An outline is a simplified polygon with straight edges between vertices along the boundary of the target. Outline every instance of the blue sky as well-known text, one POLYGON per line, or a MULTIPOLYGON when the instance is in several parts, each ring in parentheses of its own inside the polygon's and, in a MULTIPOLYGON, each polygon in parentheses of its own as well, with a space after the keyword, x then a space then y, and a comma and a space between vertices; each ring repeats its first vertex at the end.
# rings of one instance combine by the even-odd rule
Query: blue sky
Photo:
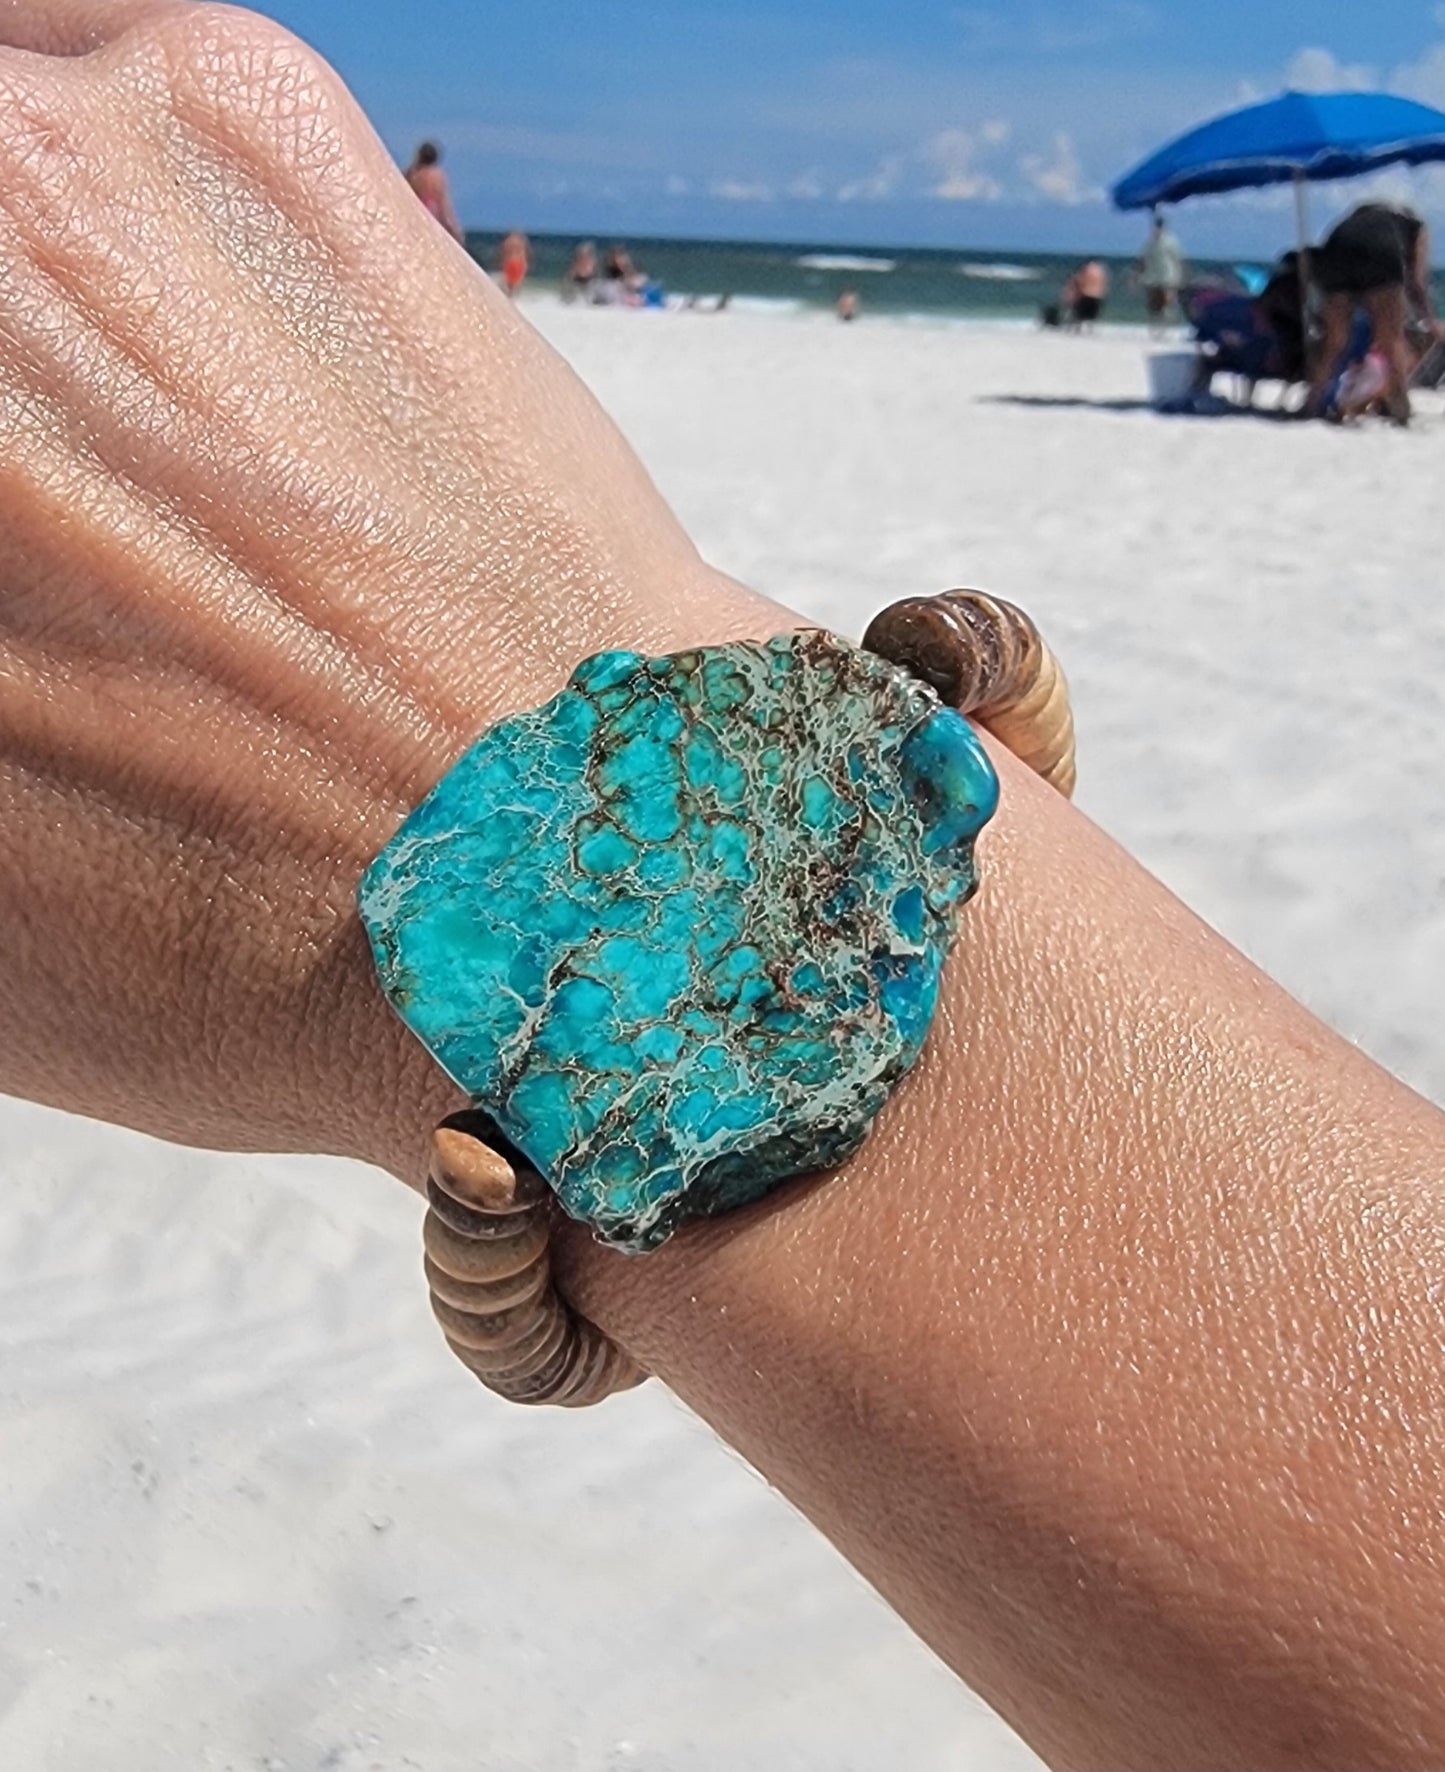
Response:
MULTIPOLYGON (((1067 249, 1134 245, 1141 221, 1110 214, 1102 188, 1165 138, 1220 109, 1290 84, 1316 88, 1380 84, 1445 107, 1445 5, 1402 0, 1311 0, 1307 6, 1264 0, 997 0, 984 5, 872 0, 599 0, 261 0, 265 9, 319 49, 348 80, 391 150, 403 160, 423 134, 441 140, 461 216, 470 225, 569 231, 1067 249)), ((1188 205, 1177 223, 1199 251, 1271 251, 1292 226, 1287 192, 1188 205)), ((1418 201, 1445 222, 1445 178, 1438 172, 1400 176, 1418 201)), ((1319 219, 1352 200, 1356 187, 1335 185, 1316 192, 1319 219)))

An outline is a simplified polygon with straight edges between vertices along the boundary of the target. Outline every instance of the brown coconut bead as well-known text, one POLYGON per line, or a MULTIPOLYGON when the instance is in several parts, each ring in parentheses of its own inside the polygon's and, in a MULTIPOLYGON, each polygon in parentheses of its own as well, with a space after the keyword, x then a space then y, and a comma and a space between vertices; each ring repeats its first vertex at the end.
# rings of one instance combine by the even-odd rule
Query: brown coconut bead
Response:
POLYGON ((545 1219, 528 1220, 519 1234, 505 1237, 473 1238, 460 1234, 429 1210, 423 1226, 424 1249, 437 1266, 454 1278, 473 1283, 510 1279, 544 1259, 549 1239, 549 1227, 545 1219))
POLYGON ((1066 797, 1072 793, 1076 778, 1073 718, 1066 681, 1056 659, 1027 615, 1012 604, 981 591, 961 589, 895 603, 876 616, 864 636, 864 645, 929 683, 947 704, 969 715, 1066 797))
POLYGON ((543 1293, 551 1283, 550 1266, 546 1260, 505 1280, 496 1280, 482 1284, 459 1280, 444 1272, 427 1255, 424 1259, 424 1268, 432 1296, 457 1309, 472 1314, 492 1314, 517 1308, 530 1303, 543 1293))
POLYGON ((423 1225, 424 1263, 434 1313, 456 1358, 497 1394, 514 1401, 580 1406, 640 1382, 644 1374, 591 1323, 577 1316, 559 1295, 550 1273, 548 1191, 540 1175, 489 1145, 490 1122, 477 1112, 454 1115, 433 1133, 427 1185, 429 1208, 423 1225))
POLYGON ((520 1305, 489 1313, 470 1312, 452 1306, 432 1292, 430 1301, 433 1313, 448 1340, 456 1345, 481 1352, 500 1352, 506 1349, 522 1351, 535 1339, 539 1322, 546 1319, 535 1310, 531 1299, 520 1305))
POLYGON ((498 1347, 477 1344, 480 1339, 465 1329, 460 1335, 447 1334, 448 1345, 461 1361, 480 1376, 520 1380, 544 1368, 574 1331, 568 1315, 561 1310, 537 1315, 521 1340, 498 1347))
POLYGON ((482 1213, 505 1215, 548 1203, 548 1189, 537 1171, 513 1163, 484 1142, 483 1129, 489 1129, 483 1116, 466 1110, 443 1121, 432 1134, 428 1178, 453 1201, 482 1213))
POLYGON ((501 1213, 479 1211, 461 1204, 445 1192, 432 1178, 428 1177, 425 1193, 432 1213, 443 1223, 463 1237, 481 1240, 505 1239, 515 1236, 531 1224, 545 1220, 546 1208, 541 1204, 501 1213))

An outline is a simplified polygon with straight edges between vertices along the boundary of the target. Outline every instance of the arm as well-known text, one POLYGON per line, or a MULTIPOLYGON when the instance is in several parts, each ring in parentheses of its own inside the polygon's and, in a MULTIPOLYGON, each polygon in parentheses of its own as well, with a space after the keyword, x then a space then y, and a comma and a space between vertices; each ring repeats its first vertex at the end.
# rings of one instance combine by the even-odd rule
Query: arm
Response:
MULTIPOLYGON (((435 232, 332 77, 272 25, 221 9, 156 6, 85 65, 0 53, 0 248, 5 257, 0 514, 6 569, 0 605, 0 1087, 177 1138, 238 1148, 323 1149, 368 1158, 415 1182, 425 1132, 452 1094, 379 1001, 350 904, 359 869, 480 725, 551 693, 576 657, 612 643, 664 647, 774 630, 790 618, 705 567, 586 391, 435 232)), ((1440 1117, 1288 1002, 1086 823, 1003 759, 1006 794, 927 1058, 848 1170, 638 1262, 571 1243, 567 1269, 577 1296, 797 1501, 957 1669, 1056 1757, 1095 1763, 1430 1763, 1445 1751, 1437 1656, 1442 1396, 1434 1294, 1444 1222, 1440 1117)), ((65 21, 105 17, 77 3, 0 14, 11 43, 58 50, 65 21)))
POLYGON ((1421 223, 1416 234, 1407 276, 1407 299, 1416 314, 1436 326, 1436 318, 1430 294, 1431 267, 1429 230, 1427 224, 1421 223))
POLYGON ((441 217, 443 224, 458 243, 464 243, 465 231, 456 213, 451 196, 449 182, 443 173, 440 177, 440 191, 441 217))
POLYGON ((575 1249, 575 1287, 596 1312, 817 1521, 935 1647, 1049 1757, 1087 1765, 1402 1765, 1438 1760, 1444 1725, 1434 1672, 1440 1598, 1441 1341, 1435 1295, 1445 1244, 1441 1116, 1313 1021, 1046 789, 1002 757, 1006 794, 985 888, 956 954, 937 1038, 878 1135, 843 1175, 797 1193, 779 1209, 690 1237, 643 1269, 575 1249))
POLYGON ((464 231, 455 212, 450 192, 449 180, 439 166, 434 166, 429 169, 429 183, 434 198, 436 218, 457 243, 464 243, 464 231))

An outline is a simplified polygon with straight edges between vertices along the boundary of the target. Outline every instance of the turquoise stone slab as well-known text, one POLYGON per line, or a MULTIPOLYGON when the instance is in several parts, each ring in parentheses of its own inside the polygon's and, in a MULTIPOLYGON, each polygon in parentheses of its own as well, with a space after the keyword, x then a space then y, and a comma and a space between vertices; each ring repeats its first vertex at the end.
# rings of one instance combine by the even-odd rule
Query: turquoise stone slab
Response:
POLYGON ((829 634, 806 632, 652 658, 618 650, 585 660, 554 700, 488 729, 409 818, 363 877, 359 900, 384 990, 409 1027, 553 1187, 567 1211, 614 1245, 648 1249, 686 1217, 723 1212, 765 1193, 785 1177, 834 1166, 858 1146, 892 1087, 919 1055, 959 908, 975 889, 974 839, 996 806, 995 775, 968 723, 902 670, 829 634))

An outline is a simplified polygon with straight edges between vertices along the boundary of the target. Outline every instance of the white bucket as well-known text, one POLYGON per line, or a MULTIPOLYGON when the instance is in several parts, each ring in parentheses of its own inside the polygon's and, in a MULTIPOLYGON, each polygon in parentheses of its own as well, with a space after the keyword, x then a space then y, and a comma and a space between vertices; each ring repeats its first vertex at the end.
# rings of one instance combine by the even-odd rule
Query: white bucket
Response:
POLYGON ((1150 403, 1156 407, 1165 408, 1179 405, 1188 400, 1194 385, 1197 360, 1196 352, 1176 350, 1151 353, 1146 359, 1147 365, 1150 403))

